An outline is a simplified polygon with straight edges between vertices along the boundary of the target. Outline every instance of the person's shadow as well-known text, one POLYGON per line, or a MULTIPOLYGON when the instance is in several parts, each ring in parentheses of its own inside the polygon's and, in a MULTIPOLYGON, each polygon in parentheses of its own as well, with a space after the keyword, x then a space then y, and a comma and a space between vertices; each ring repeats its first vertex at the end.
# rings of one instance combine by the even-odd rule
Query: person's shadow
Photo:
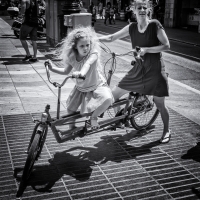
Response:
POLYGON ((187 153, 181 156, 182 159, 192 159, 197 162, 200 162, 200 155, 199 157, 200 153, 200 142, 198 142, 197 145, 188 150, 187 153))

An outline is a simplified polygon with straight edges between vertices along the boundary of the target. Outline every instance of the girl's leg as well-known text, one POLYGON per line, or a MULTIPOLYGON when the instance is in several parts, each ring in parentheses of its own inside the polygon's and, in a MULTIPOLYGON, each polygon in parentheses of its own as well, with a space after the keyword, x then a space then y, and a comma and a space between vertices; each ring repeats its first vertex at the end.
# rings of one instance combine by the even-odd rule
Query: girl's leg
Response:
POLYGON ((161 138, 161 140, 164 140, 165 137, 167 139, 167 143, 168 142, 170 138, 169 123, 169 113, 168 109, 165 104, 165 97, 158 97, 154 96, 154 101, 157 107, 161 114, 161 116, 163 123, 164 127, 163 130, 163 134, 161 138))
MULTIPOLYGON (((73 129, 77 127, 75 125, 75 120, 73 120, 75 119, 71 120, 69 125, 69 129, 73 129)), ((75 113, 75 112, 67 108, 67 114, 71 114, 75 113)))
POLYGON ((106 110, 112 103, 112 99, 107 99, 107 101, 106 99, 102 105, 101 105, 92 113, 91 118, 92 118, 96 119, 94 118, 98 119, 96 118, 101 115, 105 110, 106 112, 106 110))

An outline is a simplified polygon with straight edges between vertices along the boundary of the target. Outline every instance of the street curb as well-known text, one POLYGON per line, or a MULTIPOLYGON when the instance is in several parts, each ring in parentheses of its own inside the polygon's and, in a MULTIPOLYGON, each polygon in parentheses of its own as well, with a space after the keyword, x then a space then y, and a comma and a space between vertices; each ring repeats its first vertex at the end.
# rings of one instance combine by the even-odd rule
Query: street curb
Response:
POLYGON ((169 38, 169 40, 175 41, 181 43, 187 44, 193 46, 200 47, 200 44, 198 44, 187 42, 180 40, 172 38, 169 38))

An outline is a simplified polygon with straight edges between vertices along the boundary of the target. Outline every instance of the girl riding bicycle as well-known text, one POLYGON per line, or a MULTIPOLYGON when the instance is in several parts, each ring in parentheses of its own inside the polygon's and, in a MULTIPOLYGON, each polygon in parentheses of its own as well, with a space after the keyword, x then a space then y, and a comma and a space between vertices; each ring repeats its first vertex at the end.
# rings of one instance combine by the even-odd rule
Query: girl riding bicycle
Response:
MULTIPOLYGON (((68 114, 75 113, 81 104, 81 113, 89 113, 93 112, 90 118, 90 123, 92 128, 98 128, 99 126, 97 121, 97 117, 107 109, 114 101, 111 91, 107 84, 105 79, 102 74, 100 59, 100 49, 97 36, 94 30, 90 27, 80 27, 73 30, 68 35, 61 43, 61 45, 56 51, 57 57, 62 58, 65 68, 59 68, 53 65, 49 59, 48 61, 50 70, 56 73, 66 75, 70 73, 72 69, 74 70, 72 74, 76 78, 76 84, 74 88, 71 92, 67 100, 67 110, 68 114), (81 79, 77 79, 80 77, 85 77, 85 80, 81 79)), ((74 122, 68 126, 70 130, 76 128, 74 122)))

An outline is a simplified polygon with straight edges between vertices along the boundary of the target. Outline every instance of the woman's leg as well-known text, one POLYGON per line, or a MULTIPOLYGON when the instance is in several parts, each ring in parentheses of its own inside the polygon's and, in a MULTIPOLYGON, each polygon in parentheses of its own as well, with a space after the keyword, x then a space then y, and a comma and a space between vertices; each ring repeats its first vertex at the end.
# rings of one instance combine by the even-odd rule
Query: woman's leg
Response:
POLYGON ((113 98, 114 96, 115 101, 119 100, 122 96, 130 92, 130 91, 120 88, 116 86, 112 89, 113 98))
POLYGON ((163 131, 162 139, 166 137, 169 137, 169 113, 168 109, 165 104, 165 97, 158 97, 154 96, 154 101, 157 107, 161 114, 161 116, 163 123, 164 126, 163 131))

